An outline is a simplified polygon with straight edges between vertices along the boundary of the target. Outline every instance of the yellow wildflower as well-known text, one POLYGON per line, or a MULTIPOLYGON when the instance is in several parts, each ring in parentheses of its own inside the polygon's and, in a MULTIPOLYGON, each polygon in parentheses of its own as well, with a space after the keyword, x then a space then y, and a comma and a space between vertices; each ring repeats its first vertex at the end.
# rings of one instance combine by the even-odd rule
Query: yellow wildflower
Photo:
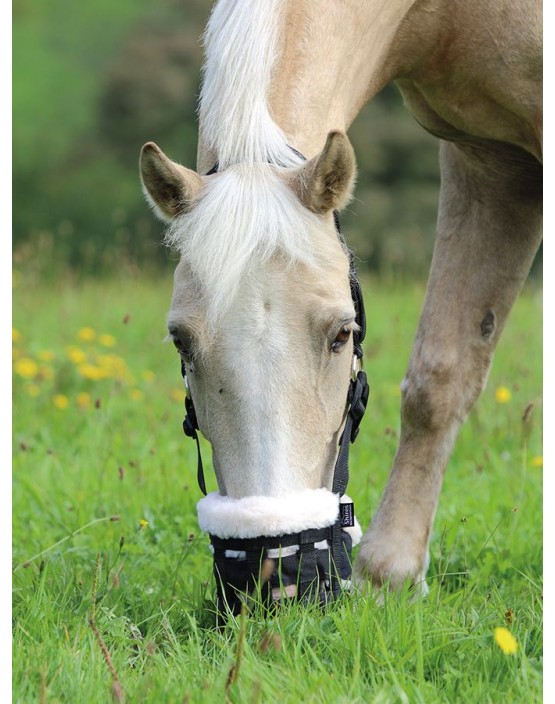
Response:
POLYGON ((129 383, 131 383, 130 378, 131 376, 127 367, 125 360, 117 355, 113 354, 109 354, 105 355, 98 355, 96 358, 96 362, 103 371, 105 375, 119 379, 124 379, 129 383))
POLYGON ((63 394, 58 394, 53 397, 52 401, 55 407, 60 410, 66 410, 69 406, 69 400, 67 396, 63 394))
POLYGON ((68 359, 76 365, 85 363, 86 358, 85 352, 78 347, 73 345, 66 347, 66 352, 68 359))
POLYGON ((497 627, 494 631, 494 639, 505 655, 515 654, 518 648, 518 645, 516 639, 508 629, 504 627, 497 627))
POLYGON ((39 360, 46 362, 50 362, 54 360, 55 358, 55 354, 50 350, 41 350, 37 355, 39 360))
POLYGON ((81 408, 88 408, 91 404, 91 397, 89 393, 85 392, 79 392, 76 397, 76 401, 77 405, 81 408))
POLYGON ((12 328, 12 342, 19 342, 21 338, 21 333, 17 330, 18 329, 12 328))
POLYGON ((536 456, 532 458, 531 463, 532 467, 537 468, 542 468, 543 466, 543 456, 536 456))
POLYGON ((26 357, 22 357, 15 362, 14 368, 15 372, 20 376, 24 378, 29 379, 34 378, 38 372, 38 366, 34 360, 30 358, 26 357))
POLYGON ((170 399, 174 401, 179 401, 183 402, 185 394, 185 389, 181 389, 173 388, 170 392, 170 399))
POLYGON ((135 401, 139 401, 143 399, 145 397, 144 396, 143 392, 139 389, 134 388, 136 389, 131 389, 130 394, 130 398, 135 401))
POLYGON ((78 366, 78 372, 85 378, 94 381, 96 381, 106 377, 107 375, 106 371, 97 366, 90 364, 86 363, 78 366))
POLYGON ((104 346, 107 347, 113 347, 116 343, 116 339, 113 335, 109 334, 101 334, 98 339, 99 343, 104 346))
POLYGON ((150 370, 143 370, 141 374, 143 380, 149 383, 153 381, 155 378, 155 373, 150 370))
POLYGON ((78 339, 83 342, 90 342, 94 340, 96 335, 95 330, 90 327, 83 327, 78 331, 77 336, 78 339))
POLYGON ((148 526, 149 524, 149 523, 146 519, 142 518, 139 522, 139 526, 140 528, 144 528, 148 526))
POLYGON ((40 393, 40 388, 38 385, 34 384, 30 384, 25 387, 25 389, 26 393, 30 396, 34 398, 36 398, 40 393))
POLYGON ((512 395, 510 390, 506 387, 500 385, 495 392, 495 399, 497 403, 501 404, 508 403, 511 399, 512 395))

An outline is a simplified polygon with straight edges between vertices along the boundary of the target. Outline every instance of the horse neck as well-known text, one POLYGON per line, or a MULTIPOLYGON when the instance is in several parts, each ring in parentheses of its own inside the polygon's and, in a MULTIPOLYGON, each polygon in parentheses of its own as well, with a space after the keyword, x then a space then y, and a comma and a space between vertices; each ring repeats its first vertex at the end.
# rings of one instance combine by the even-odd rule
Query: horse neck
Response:
POLYGON ((275 68, 269 98, 272 115, 292 145, 308 157, 314 156, 322 148, 327 134, 333 130, 346 131, 366 102, 386 84, 407 70, 406 52, 401 50, 395 39, 403 19, 415 0, 386 0, 382 2, 290 2, 282 31, 282 51, 275 68))
MULTIPOLYGON (((253 22, 261 21, 275 33, 277 52, 269 84, 261 87, 273 119, 284 133, 288 143, 308 157, 314 156, 323 147, 327 133, 333 130, 346 131, 365 103, 388 82, 408 72, 425 43, 426 34, 404 30, 403 25, 412 6, 418 7, 423 3, 412 0, 353 0, 342 2, 326 0, 291 0, 285 5, 276 1, 260 7, 254 0, 245 0, 245 25, 235 23, 229 31, 225 25, 234 6, 227 0, 220 0, 216 9, 220 11, 211 27, 222 40, 211 48, 212 63, 207 53, 207 61, 214 70, 209 75, 217 89, 211 93, 212 104, 216 100, 217 120, 209 125, 213 142, 215 125, 223 124, 227 99, 248 106, 250 101, 241 99, 241 86, 245 87, 246 94, 252 95, 252 86, 259 86, 260 73, 250 60, 243 60, 241 81, 237 83, 233 75, 233 91, 220 93, 227 80, 224 68, 219 76, 219 67, 227 65, 218 52, 227 51, 226 41, 232 42, 232 51, 236 58, 244 48, 245 57, 250 56, 248 50, 257 40, 268 41, 268 31, 258 32, 253 22)), ((201 109, 197 166, 200 173, 206 173, 219 159, 219 154, 206 145, 201 109)), ((249 124, 249 116, 245 115, 240 125, 249 124)), ((421 0, 425 4, 433 4, 436 0, 421 0)))

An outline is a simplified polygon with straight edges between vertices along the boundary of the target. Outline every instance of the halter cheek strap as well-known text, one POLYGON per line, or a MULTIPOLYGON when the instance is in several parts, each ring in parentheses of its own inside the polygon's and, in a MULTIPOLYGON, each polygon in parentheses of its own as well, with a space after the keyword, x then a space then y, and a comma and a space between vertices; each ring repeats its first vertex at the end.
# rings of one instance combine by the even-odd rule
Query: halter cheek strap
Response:
MULTIPOLYGON (((199 439, 198 434, 199 427, 195 409, 191 395, 188 393, 185 398, 185 417, 183 421, 183 430, 185 435, 191 438, 196 442, 197 450, 197 479, 200 490, 205 496, 207 494, 199 439)), ((181 373, 184 380, 186 379, 185 363, 181 359, 181 373)))

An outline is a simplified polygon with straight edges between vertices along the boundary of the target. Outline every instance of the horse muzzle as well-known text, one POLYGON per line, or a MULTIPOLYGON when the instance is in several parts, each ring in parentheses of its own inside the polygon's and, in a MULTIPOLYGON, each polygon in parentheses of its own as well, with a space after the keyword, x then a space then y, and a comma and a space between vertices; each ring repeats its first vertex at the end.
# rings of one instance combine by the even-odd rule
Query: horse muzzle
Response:
POLYGON ((236 615, 244 602, 251 598, 269 606, 289 597, 324 605, 350 587, 351 565, 351 550, 361 539, 361 529, 355 517, 353 504, 349 498, 322 488, 305 490, 279 497, 253 496, 237 499, 223 496, 216 492, 209 494, 197 503, 199 527, 210 535, 210 548, 213 554, 219 612, 229 610, 236 615))

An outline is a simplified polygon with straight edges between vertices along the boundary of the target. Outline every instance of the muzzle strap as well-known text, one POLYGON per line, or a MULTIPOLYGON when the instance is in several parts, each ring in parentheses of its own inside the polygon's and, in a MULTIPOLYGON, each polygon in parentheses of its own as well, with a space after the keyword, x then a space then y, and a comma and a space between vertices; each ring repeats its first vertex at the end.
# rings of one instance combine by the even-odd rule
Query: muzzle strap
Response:
POLYGON ((222 614, 227 609, 237 615, 249 595, 255 595, 267 606, 280 601, 283 596, 314 600, 323 605, 338 597, 345 581, 349 579, 351 571, 350 560, 352 545, 351 535, 342 530, 342 549, 338 557, 332 555, 331 547, 333 526, 318 529, 310 529, 297 533, 273 537, 262 536, 254 539, 222 539, 210 534, 214 560, 214 575, 217 587, 218 607, 222 614))

